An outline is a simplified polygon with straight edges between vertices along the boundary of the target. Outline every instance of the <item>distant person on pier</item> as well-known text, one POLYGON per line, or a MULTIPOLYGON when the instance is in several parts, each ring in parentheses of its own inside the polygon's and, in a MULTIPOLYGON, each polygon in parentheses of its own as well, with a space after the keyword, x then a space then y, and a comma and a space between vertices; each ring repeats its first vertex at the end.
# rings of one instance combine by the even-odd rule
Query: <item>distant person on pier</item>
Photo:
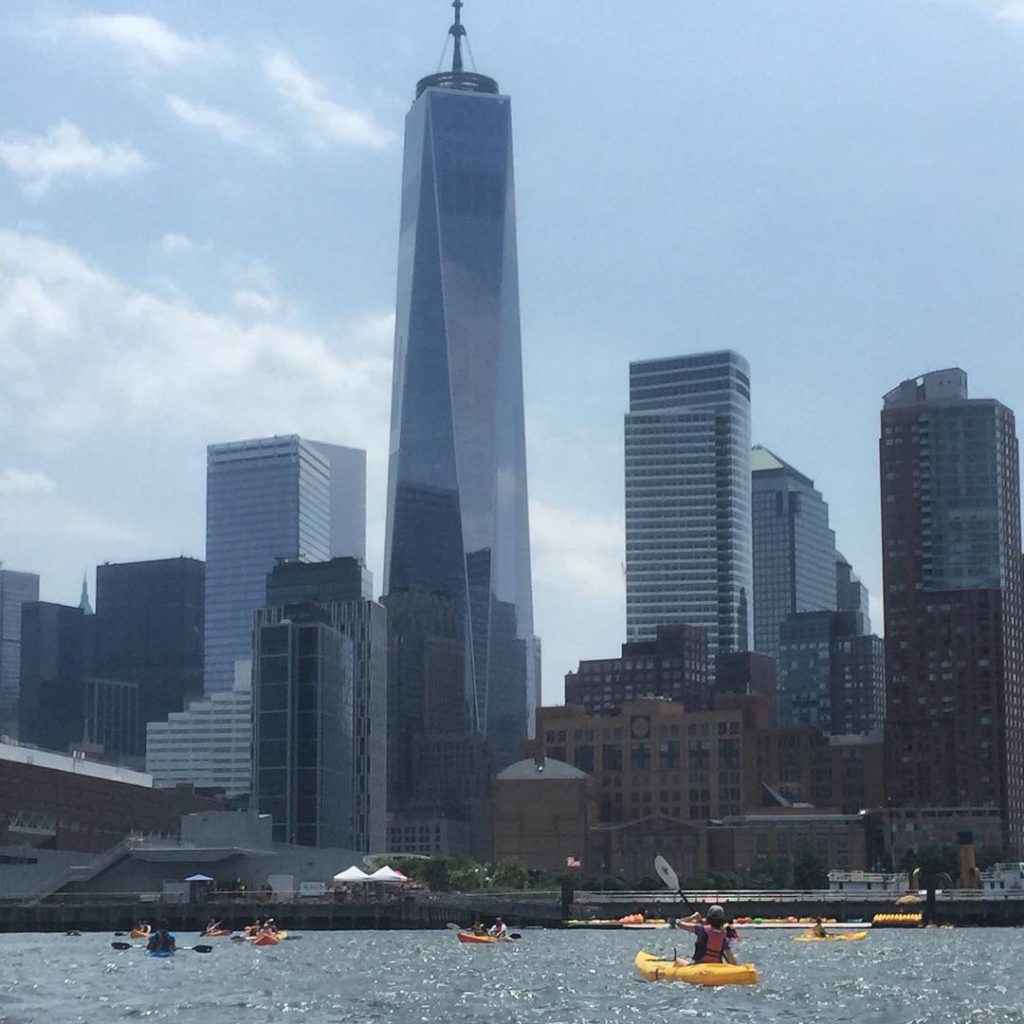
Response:
POLYGON ((695 945, 692 963, 718 963, 727 962, 733 965, 737 962, 725 929, 725 913, 723 908, 716 904, 709 908, 706 919, 702 920, 700 913, 696 912, 689 917, 677 921, 677 927, 683 928, 694 933, 695 945))

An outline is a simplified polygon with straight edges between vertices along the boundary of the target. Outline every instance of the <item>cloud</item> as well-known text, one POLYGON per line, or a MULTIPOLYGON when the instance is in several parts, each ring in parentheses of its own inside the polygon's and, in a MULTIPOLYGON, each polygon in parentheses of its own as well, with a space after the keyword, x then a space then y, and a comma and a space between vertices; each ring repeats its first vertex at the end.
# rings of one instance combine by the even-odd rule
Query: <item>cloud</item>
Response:
POLYGON ((190 60, 213 57, 223 53, 223 48, 216 42, 188 38, 176 32, 161 20, 147 15, 90 13, 66 21, 64 24, 85 37, 119 47, 144 66, 176 66, 190 60))
POLYGON ((204 310, 177 296, 169 298, 132 286, 102 272, 65 245, 33 235, 0 230, 0 361, 8 368, 0 377, 0 431, 16 429, 50 443, 127 430, 188 438, 189 442, 293 432, 365 448, 379 466, 385 465, 389 414, 393 319, 385 315, 354 318, 327 331, 306 327, 286 302, 281 315, 240 319, 228 313, 204 310), (32 303, 19 298, 29 286, 37 295, 32 303))
POLYGON ((199 251, 211 248, 210 242, 199 243, 183 233, 175 232, 167 232, 161 238, 159 244, 162 251, 168 255, 189 255, 199 251))
POLYGON ((625 585, 622 568, 624 553, 624 527, 621 517, 602 516, 565 510, 534 498, 530 503, 530 515, 533 573, 536 584, 556 591, 573 599, 599 603, 622 603, 625 585))
POLYGON ((195 127, 211 130, 225 142, 245 148, 266 157, 280 156, 280 148, 273 139, 241 117, 208 105, 193 103, 171 93, 165 98, 169 109, 183 122, 195 127))
POLYGON ((53 493, 56 489, 56 483, 44 473, 37 471, 26 471, 9 467, 0 472, 0 496, 7 498, 20 497, 53 493))
POLYGON ((398 140, 394 132, 378 124, 371 114, 338 103, 328 97, 323 86, 305 74, 291 59, 281 52, 275 52, 264 61, 264 71, 279 94, 294 108, 304 116, 313 142, 319 145, 337 144, 370 149, 386 149, 398 140))
POLYGON ((130 145, 123 143, 92 143, 77 125, 63 120, 44 135, 30 135, 12 132, 0 137, 0 161, 14 174, 24 192, 34 199, 42 198, 55 183, 63 179, 78 178, 91 181, 118 180, 139 172, 147 166, 147 160, 130 145))

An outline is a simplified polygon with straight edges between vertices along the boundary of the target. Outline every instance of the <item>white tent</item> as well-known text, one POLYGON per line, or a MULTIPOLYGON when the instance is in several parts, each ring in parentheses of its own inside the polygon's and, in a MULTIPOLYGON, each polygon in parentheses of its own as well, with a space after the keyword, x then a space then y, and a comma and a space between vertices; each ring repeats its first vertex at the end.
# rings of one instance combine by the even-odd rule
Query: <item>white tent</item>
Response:
POLYGON ((409 881, 408 877, 400 872, 393 869, 389 866, 385 865, 375 871, 368 876, 368 881, 397 883, 409 881))
POLYGON ((363 882, 369 880, 370 876, 358 867, 354 865, 335 875, 333 879, 334 882, 363 882))

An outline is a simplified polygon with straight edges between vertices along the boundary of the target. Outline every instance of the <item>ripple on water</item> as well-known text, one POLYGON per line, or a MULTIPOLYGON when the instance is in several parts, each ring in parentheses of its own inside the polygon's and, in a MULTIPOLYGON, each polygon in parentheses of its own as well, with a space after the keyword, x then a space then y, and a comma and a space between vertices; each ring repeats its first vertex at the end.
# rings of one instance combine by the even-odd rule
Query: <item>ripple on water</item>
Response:
POLYGON ((1024 988, 1017 972, 1024 953, 1024 930, 966 930, 938 932, 875 931, 863 944, 793 944, 790 934, 746 933, 741 957, 757 964, 763 979, 758 987, 709 990, 678 984, 648 984, 636 979, 631 965, 636 952, 645 946, 669 956, 679 941, 626 933, 528 931, 514 947, 461 946, 450 933, 307 933, 302 941, 260 951, 239 943, 221 942, 207 955, 183 953, 171 961, 150 961, 137 950, 113 953, 108 935, 69 937, 45 935, 0 936, 0 1024, 112 1024, 119 1021, 171 1021, 175 1024, 203 1024, 252 1018, 338 1024, 353 1022, 493 1024, 665 1024, 707 1015, 777 1024, 814 1020, 845 1024, 1024 1024, 1024 988))

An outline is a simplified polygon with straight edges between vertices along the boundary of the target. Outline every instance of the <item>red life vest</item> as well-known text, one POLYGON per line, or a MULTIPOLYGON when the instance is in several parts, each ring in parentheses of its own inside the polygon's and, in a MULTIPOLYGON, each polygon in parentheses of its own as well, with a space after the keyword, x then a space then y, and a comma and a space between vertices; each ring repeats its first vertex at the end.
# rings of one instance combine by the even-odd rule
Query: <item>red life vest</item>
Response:
POLYGON ((724 931, 705 925, 702 930, 702 934, 698 936, 697 947, 695 951, 694 962, 699 963, 720 963, 726 960, 725 952, 728 948, 728 941, 724 931))

